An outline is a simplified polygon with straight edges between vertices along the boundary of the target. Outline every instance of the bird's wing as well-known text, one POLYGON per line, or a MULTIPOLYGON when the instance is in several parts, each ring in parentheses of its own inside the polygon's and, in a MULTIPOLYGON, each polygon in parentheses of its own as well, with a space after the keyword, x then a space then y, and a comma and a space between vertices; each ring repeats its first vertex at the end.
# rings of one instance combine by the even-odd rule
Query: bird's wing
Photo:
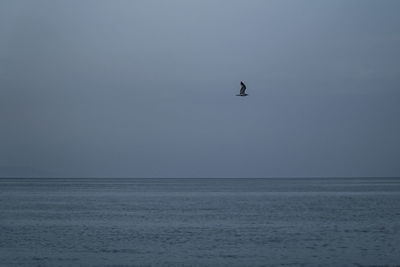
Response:
POLYGON ((243 87, 240 89, 240 94, 244 94, 246 89, 247 88, 243 87))

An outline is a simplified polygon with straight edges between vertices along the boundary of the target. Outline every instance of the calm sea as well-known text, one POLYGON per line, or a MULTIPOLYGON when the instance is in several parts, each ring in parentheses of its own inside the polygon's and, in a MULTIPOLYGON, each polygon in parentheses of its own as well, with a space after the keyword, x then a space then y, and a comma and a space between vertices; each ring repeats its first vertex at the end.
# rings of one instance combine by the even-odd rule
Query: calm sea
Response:
POLYGON ((400 179, 391 178, 333 179, 0 179, 0 266, 6 266, 400 266, 400 179))

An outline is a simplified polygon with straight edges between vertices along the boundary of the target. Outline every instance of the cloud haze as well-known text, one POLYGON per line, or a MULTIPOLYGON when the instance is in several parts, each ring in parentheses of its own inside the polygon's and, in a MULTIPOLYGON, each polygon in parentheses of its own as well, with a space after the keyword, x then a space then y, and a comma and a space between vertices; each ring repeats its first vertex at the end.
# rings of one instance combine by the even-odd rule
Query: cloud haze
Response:
POLYGON ((400 176, 400 139, 400 63, 400 1, 311 1, 230 1, 226 0, 180 1, 123 1, 86 0, 82 1, 21 1, 4 0, 0 5, 0 176, 7 176, 10 168, 34 169, 45 176, 80 177, 267 177, 294 176, 400 176), (236 97, 242 79, 247 85, 249 97, 236 97))

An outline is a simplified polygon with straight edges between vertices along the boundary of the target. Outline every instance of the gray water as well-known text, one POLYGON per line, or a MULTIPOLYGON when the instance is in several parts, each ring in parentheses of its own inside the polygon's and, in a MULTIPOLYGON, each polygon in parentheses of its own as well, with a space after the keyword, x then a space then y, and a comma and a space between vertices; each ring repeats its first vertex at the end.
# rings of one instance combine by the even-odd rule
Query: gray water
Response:
POLYGON ((400 179, 378 178, 352 179, 0 179, 0 266, 6 266, 400 266, 400 179))

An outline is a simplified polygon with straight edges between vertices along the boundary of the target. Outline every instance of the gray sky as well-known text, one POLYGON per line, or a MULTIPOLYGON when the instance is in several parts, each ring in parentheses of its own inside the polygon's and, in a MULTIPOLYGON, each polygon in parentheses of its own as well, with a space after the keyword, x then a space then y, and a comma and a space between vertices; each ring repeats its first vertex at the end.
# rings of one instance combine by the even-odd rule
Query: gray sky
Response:
POLYGON ((0 176, 117 177, 266 177, 299 176, 400 176, 400 1, 339 0, 325 1, 315 0, 271 1, 249 0, 161 0, 115 1, 95 0, 16 0, 1 0, 0 5, 0 176), (236 97, 242 79, 247 85, 249 97, 236 97))

